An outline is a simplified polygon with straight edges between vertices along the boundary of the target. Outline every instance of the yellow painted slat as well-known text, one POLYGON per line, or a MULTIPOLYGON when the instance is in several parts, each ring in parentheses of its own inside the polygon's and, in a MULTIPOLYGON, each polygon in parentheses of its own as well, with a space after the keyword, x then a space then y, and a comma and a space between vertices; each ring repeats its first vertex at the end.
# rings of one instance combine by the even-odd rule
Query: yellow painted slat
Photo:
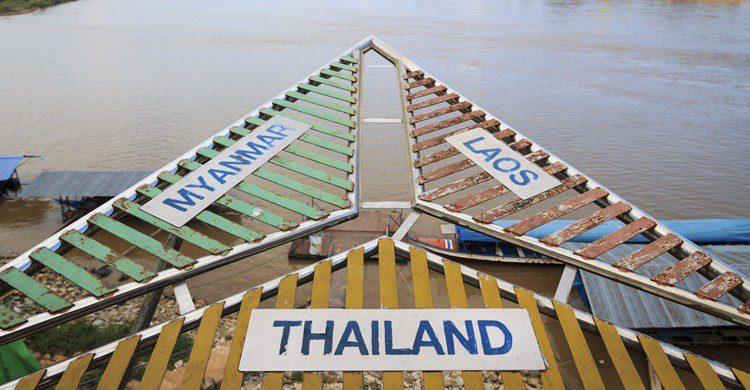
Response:
POLYGON ((35 389, 37 385, 44 375, 47 369, 43 369, 38 371, 23 378, 16 384, 14 390, 31 390, 35 389))
MULTIPOLYGON (((292 309, 294 306, 297 284, 298 274, 291 274, 281 279, 278 289, 276 308, 281 309, 292 309)), ((262 389, 281 389, 283 382, 283 372, 269 372, 264 378, 262 384, 262 389)), ((251 335, 251 337, 264 337, 261 335, 251 335)))
POLYGON ((204 311, 186 366, 182 380, 181 389, 200 389, 211 352, 221 316, 224 302, 214 304, 204 311))
POLYGON ((659 342, 642 334, 638 334, 638 338, 642 346, 658 377, 665 389, 669 390, 676 389, 685 389, 674 368, 671 364, 662 347, 659 342))
POLYGON ((76 389, 81 379, 85 373, 94 355, 93 353, 89 353, 78 358, 69 364, 56 387, 56 389, 65 390, 76 389))
MULTIPOLYGON (((502 301, 496 279, 487 275, 479 273, 480 286, 485 306, 485 307, 498 309, 503 307, 502 301)), ((503 371, 501 374, 504 388, 510 390, 516 390, 525 389, 525 385, 519 371, 503 371)))
POLYGON ((118 343, 108 364, 97 386, 97 389, 114 389, 118 388, 128 367, 133 354, 142 336, 138 335, 124 340, 118 343))
POLYGON ((574 360, 578 372, 586 389, 604 389, 604 384, 590 350, 571 307, 556 301, 553 301, 556 313, 574 360))
POLYGON ((145 389, 158 389, 163 379, 169 360, 183 324, 185 318, 179 318, 164 326, 161 331, 158 339, 150 358, 141 382, 140 388, 145 389))
POLYGON ((701 357, 700 357, 688 353, 683 354, 703 386, 707 389, 723 389, 724 387, 721 381, 715 371, 711 367, 707 360, 701 357))
POLYGON ((541 318, 533 293, 515 286, 515 290, 518 301, 519 307, 526 309, 529 313, 534 331, 542 352, 549 366, 546 371, 541 372, 544 389, 554 389, 556 390, 564 388, 562 380, 552 348, 541 318))
MULTIPOLYGON (((331 276, 331 261, 327 260, 319 263, 315 266, 314 271, 313 285, 311 301, 311 309, 321 309, 328 308, 329 304, 329 299, 331 276)), ((323 378, 321 373, 304 372, 303 377, 303 381, 302 386, 303 390, 321 389, 323 384, 323 378)))
MULTIPOLYGON (((450 305, 454 308, 468 308, 467 300, 460 265, 451 261, 444 261, 444 270, 450 305)), ((462 376, 466 390, 471 390, 484 389, 483 377, 481 371, 463 371, 462 376)))
POLYGON ((221 389, 240 389, 242 384, 243 375, 238 369, 239 364, 246 336, 249 320, 252 310, 258 308, 262 292, 262 286, 244 294, 239 313, 237 322, 230 347, 224 374, 221 384, 221 389))
POLYGON ((738 380, 746 389, 750 389, 750 374, 741 370, 734 368, 732 368, 732 370, 738 380))
MULTIPOLYGON (((346 288, 346 302, 345 304, 347 309, 359 309, 363 308, 363 290, 364 268, 364 251, 361 247, 350 251, 347 256, 347 269, 346 273, 347 277, 346 288)), ((346 390, 358 390, 362 388, 362 372, 344 372, 343 377, 343 388, 346 390)))
MULTIPOLYGON (((414 247, 410 247, 410 252, 412 276, 416 309, 429 309, 433 308, 433 303, 431 295, 429 272, 425 252, 414 247)), ((442 371, 423 371, 422 374, 425 389, 431 390, 444 388, 444 380, 442 371)))
POLYGON ((623 384, 626 389, 646 389, 622 340, 614 325, 594 317, 595 323, 608 353, 623 384))
MULTIPOLYGON (((381 238, 378 242, 379 262, 380 305, 384 309, 398 309, 398 302, 396 278, 396 274, 395 253, 393 241, 388 238, 381 238)), ((403 372, 383 372, 382 381, 384 390, 392 390, 403 389, 403 372)))

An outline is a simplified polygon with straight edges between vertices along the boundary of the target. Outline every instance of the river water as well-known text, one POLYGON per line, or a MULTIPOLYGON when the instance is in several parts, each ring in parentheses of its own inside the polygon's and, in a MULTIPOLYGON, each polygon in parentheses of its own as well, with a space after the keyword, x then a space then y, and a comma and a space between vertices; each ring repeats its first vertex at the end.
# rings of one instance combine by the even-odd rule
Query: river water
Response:
MULTIPOLYGON (((45 161, 31 161, 19 170, 25 183, 43 170, 157 169, 370 34, 374 34, 478 104, 654 216, 664 218, 750 218, 750 130, 750 3, 737 1, 486 1, 427 4, 398 1, 340 2, 287 1, 283 2, 168 0, 81 0, 33 13, 0 19, 0 155, 25 153, 45 155, 45 161)), ((369 123, 363 126, 362 181, 364 200, 408 200, 408 184, 401 126, 369 123)), ((0 257, 20 253, 60 228, 59 209, 49 201, 8 199, 0 203, 0 257)), ((285 248, 235 264, 197 283, 208 298, 217 298, 253 282, 261 282, 303 265, 285 261, 285 248)), ((366 68, 364 114, 370 117, 396 117, 400 114, 392 69, 366 68)), ((525 275, 548 275, 533 283, 546 290, 555 283, 560 271, 535 270, 525 275)))

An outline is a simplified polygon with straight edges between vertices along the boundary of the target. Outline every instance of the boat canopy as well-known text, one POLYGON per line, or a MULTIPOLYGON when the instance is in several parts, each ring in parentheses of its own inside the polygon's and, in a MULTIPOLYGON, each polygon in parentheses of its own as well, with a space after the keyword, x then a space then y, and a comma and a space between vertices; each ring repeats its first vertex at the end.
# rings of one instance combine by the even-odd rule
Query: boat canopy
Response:
MULTIPOLYGON (((676 233, 695 243, 702 244, 750 244, 750 219, 691 219, 689 220, 672 220, 662 221, 666 226, 676 233)), ((571 239, 570 242, 593 242, 625 226, 622 222, 618 221, 609 221, 571 239)), ((529 236, 540 239, 577 222, 573 220, 555 220, 528 232, 529 236)), ((500 240, 457 225, 458 240, 464 241, 485 242, 502 242, 500 240)), ((492 223, 503 228, 511 226, 519 222, 518 220, 499 220, 492 223)), ((647 243, 649 242, 644 236, 637 236, 627 241, 627 243, 647 243)))

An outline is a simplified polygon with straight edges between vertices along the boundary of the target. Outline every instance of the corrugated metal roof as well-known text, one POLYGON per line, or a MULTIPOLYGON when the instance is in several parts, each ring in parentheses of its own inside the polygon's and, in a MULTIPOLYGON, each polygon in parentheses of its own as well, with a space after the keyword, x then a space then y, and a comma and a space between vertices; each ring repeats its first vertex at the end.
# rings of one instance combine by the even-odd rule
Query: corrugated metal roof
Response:
POLYGON ((9 179, 17 167, 21 162, 24 157, 22 154, 18 156, 0 156, 0 181, 4 181, 9 179))
POLYGON ((78 197, 109 196, 114 196, 122 192, 153 172, 154 171, 44 171, 30 183, 24 186, 19 196, 24 197, 55 197, 59 196, 78 197))
MULTIPOLYGON (((636 329, 708 327, 719 326, 735 326, 728 322, 675 303, 590 273, 582 270, 582 278, 591 307, 592 313, 596 316, 621 326, 636 329)), ((731 245, 719 246, 703 246, 708 252, 743 274, 750 274, 750 246, 740 245, 731 245)), ((638 244, 624 244, 597 258, 597 259, 612 263, 643 246, 638 244)), ((639 273, 653 277, 673 263, 662 256, 643 266, 639 273)), ((695 273, 679 283, 677 285, 692 292, 707 283, 707 279, 695 273)), ((721 301, 738 306, 742 303, 728 294, 721 301)), ((583 247, 586 243, 569 243, 565 245, 574 250, 583 247)))

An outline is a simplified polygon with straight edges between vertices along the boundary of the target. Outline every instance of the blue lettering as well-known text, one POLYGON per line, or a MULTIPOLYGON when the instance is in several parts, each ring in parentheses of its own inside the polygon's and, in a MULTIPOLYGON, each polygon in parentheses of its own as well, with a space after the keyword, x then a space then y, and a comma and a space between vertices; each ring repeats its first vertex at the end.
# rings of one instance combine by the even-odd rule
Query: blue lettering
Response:
POLYGON ((344 348, 349 347, 357 347, 361 355, 368 355, 364 340, 359 325, 356 321, 349 321, 346 326, 340 340, 334 353, 334 355, 342 355, 344 348), (348 341, 352 334, 354 335, 356 341, 348 341))
POLYGON ((532 180, 538 179, 538 175, 534 172, 529 170, 522 170, 518 173, 522 178, 522 180, 518 180, 515 173, 510 175, 509 176, 510 180, 514 183, 518 185, 523 186, 527 184, 532 180), (533 176, 530 180, 529 176, 533 176))
POLYGON ((236 172, 212 168, 208 170, 208 172, 215 180, 221 184, 225 184, 226 182, 225 177, 228 176, 232 176, 236 175, 236 172))
POLYGON ((303 355, 309 355, 310 342, 313 340, 324 340, 324 355, 331 354, 332 348, 332 342, 334 322, 329 319, 326 323, 326 328, 324 333, 316 333, 312 332, 312 321, 305 321, 303 331, 301 351, 303 355))
POLYGON ((455 354, 454 339, 457 339, 469 353, 473 355, 478 353, 477 344, 471 320, 465 320, 466 336, 462 335, 452 321, 447 320, 443 321, 445 337, 446 337, 446 348, 449 355, 455 354))
POLYGON ((202 189, 205 189, 209 191, 213 191, 216 189, 215 188, 208 186, 203 176, 198 176, 197 179, 199 183, 200 184, 187 184, 186 187, 202 189))
POLYGON ((507 327, 501 322, 494 320, 479 320, 478 324, 483 350, 485 355, 501 355, 506 353, 511 349, 513 341, 512 335, 507 327), (499 347, 492 347, 490 338, 489 338, 487 330, 488 327, 494 327, 500 329, 504 337, 504 344, 499 347))
POLYGON ((272 323, 273 327, 282 327, 282 335, 279 350, 279 355, 286 354, 289 336, 291 327, 296 326, 300 326, 302 321, 287 321, 277 320, 272 323))
POLYGON ((371 342, 372 354, 375 355, 379 355, 379 325, 378 321, 372 321, 371 326, 371 342))
POLYGON ((250 141, 246 144, 251 150, 238 149, 235 153, 245 158, 247 158, 253 161, 257 159, 257 156, 262 156, 263 154, 262 150, 269 150, 266 146, 255 143, 252 141, 250 141))
POLYGON ((168 198, 162 201, 164 202, 162 203, 183 212, 187 210, 186 208, 180 205, 194 206, 197 203, 190 197, 193 197, 199 200, 205 199, 200 195, 194 193, 184 188, 177 191, 178 195, 182 196, 183 200, 168 198))
POLYGON ((463 145, 465 146, 471 151, 475 153, 480 153, 475 149, 471 145, 482 140, 484 140, 484 137, 478 137, 471 140, 464 142, 463 145))
POLYGON ((273 125, 267 129, 267 133, 268 132, 279 135, 283 137, 285 137, 284 131, 295 131, 295 129, 291 127, 285 126, 281 124, 275 124, 273 125))
POLYGON ((236 166, 237 165, 248 165, 252 164, 252 161, 250 161, 246 160, 239 156, 233 155, 228 156, 228 157, 233 159, 237 161, 223 161, 219 162, 219 165, 236 171, 240 171, 242 169, 236 166))
POLYGON ((415 353, 409 348, 393 348, 393 340, 392 321, 388 320, 384 321, 385 343, 385 350, 386 355, 410 355, 415 353))
POLYGON ((485 155, 485 162, 488 162, 495 158, 501 151, 501 149, 497 148, 493 148, 491 149, 485 149, 477 151, 477 153, 485 155))
POLYGON ((420 353, 421 347, 431 347, 435 349, 437 355, 444 355, 443 349, 438 340, 433 328, 427 320, 421 320, 419 324, 417 332, 412 348, 415 355, 420 353), (423 340, 426 334, 429 340, 423 340))
POLYGON ((283 138, 282 137, 278 137, 266 135, 260 135, 259 137, 258 135, 258 140, 262 142, 268 146, 268 147, 272 147, 274 143, 275 140, 283 140, 283 138))
POLYGON ((493 164, 494 168, 502 172, 511 172, 517 170, 521 165, 519 161, 515 159, 507 157, 503 157, 505 158, 500 158, 494 161, 493 164), (513 167, 508 169, 504 169, 500 167, 500 163, 505 161, 509 161, 514 165, 513 167))

